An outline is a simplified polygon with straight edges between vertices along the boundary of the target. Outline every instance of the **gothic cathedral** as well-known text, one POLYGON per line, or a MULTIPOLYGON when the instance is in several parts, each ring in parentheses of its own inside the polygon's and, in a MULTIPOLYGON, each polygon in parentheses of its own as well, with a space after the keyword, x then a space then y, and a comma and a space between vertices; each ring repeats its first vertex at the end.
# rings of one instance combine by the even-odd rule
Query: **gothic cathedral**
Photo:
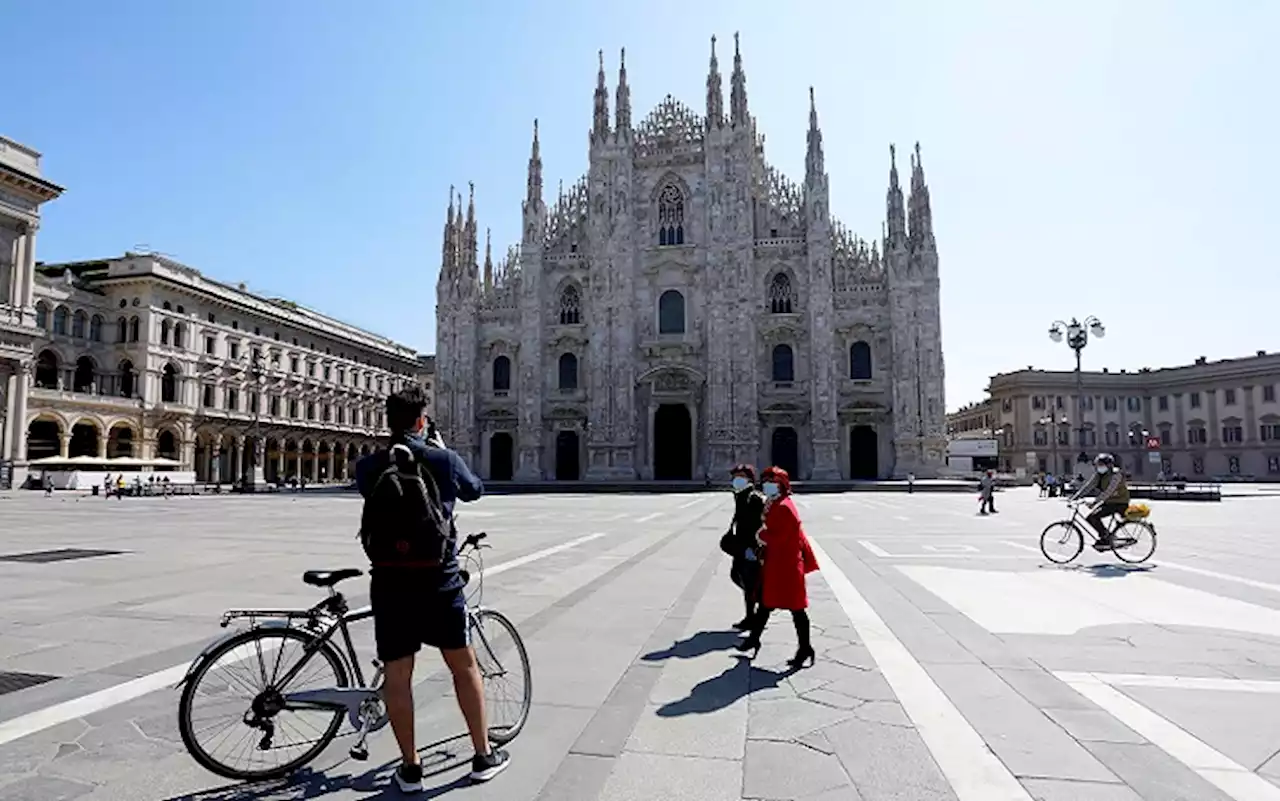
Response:
POLYGON ((487 480, 723 480, 732 463, 777 464, 802 481, 936 476, 944 463, 944 371, 940 331, 938 259, 919 147, 912 156, 910 198, 905 202, 892 149, 885 224, 879 243, 858 238, 830 216, 822 137, 811 92, 805 182, 797 186, 769 165, 748 104, 745 75, 736 37, 727 113, 713 37, 703 117, 670 96, 634 127, 625 64, 620 67, 612 121, 603 58, 597 78, 587 174, 546 206, 536 121, 529 163, 521 242, 495 263, 488 241, 480 263, 473 193, 466 209, 450 200, 437 291, 436 419, 444 436, 487 480))

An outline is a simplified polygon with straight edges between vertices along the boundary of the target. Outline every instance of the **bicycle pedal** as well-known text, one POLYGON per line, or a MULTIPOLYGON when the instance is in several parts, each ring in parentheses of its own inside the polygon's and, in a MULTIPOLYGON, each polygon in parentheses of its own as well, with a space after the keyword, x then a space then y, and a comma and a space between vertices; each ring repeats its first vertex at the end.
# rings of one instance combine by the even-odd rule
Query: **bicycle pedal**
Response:
POLYGON ((356 761, 367 761, 369 754, 367 747, 361 746, 355 746, 350 749, 349 756, 356 761))

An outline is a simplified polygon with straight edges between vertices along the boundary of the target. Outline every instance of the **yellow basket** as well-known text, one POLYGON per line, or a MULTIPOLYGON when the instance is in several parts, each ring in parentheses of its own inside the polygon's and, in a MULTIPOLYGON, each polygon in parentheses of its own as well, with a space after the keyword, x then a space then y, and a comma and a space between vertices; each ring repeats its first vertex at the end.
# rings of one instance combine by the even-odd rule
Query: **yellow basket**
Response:
POLYGON ((1144 504, 1132 504, 1125 510, 1124 517, 1128 520, 1145 520, 1150 514, 1150 508, 1144 504))

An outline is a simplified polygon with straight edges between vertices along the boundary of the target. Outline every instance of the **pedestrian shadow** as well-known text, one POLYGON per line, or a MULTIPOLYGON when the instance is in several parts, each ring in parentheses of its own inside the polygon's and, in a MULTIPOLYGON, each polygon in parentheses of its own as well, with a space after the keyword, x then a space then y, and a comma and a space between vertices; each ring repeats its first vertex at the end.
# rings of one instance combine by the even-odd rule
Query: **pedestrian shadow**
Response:
MULTIPOLYGON (((165 801, 303 801, 322 798, 341 791, 361 793, 362 801, 401 799, 406 797, 394 783, 393 775, 399 764, 399 758, 358 773, 339 774, 340 770, 361 764, 345 758, 329 768, 327 773, 306 766, 285 779, 262 782, 234 784, 199 792, 168 797, 165 801)), ((412 794, 414 799, 430 799, 442 796, 456 789, 471 786, 472 782, 465 773, 447 781, 444 775, 470 765, 471 755, 468 734, 458 734, 418 748, 423 771, 424 792, 412 794)))
POLYGON ((646 654, 640 658, 644 661, 660 661, 673 658, 686 659, 694 658, 718 651, 727 650, 741 640, 741 633, 734 631, 700 631, 685 639, 676 641, 668 648, 646 654))
POLYGON ((1080 565, 1073 568, 1078 571, 1090 574, 1097 578, 1122 578, 1132 574, 1139 574, 1149 572, 1155 567, 1151 565, 1126 565, 1110 563, 1101 563, 1090 565, 1080 565))
POLYGON ((693 714, 707 714, 727 707, 753 692, 777 687, 786 678, 796 672, 793 668, 781 672, 754 666, 746 656, 738 656, 734 664, 719 675, 703 680, 691 688, 687 697, 662 705, 655 713, 660 717, 676 717, 693 714))

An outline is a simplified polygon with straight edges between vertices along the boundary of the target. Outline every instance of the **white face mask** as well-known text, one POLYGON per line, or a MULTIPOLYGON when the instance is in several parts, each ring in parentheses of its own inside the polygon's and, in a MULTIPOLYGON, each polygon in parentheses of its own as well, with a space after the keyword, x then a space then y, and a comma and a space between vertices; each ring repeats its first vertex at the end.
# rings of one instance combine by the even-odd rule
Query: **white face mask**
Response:
POLYGON ((732 480, 732 487, 734 491, 740 491, 746 488, 749 483, 745 477, 739 476, 735 476, 732 480))
POLYGON ((1098 465, 1096 469, 1099 474, 1106 474, 1109 469, 1106 465, 1098 465))
POLYGON ((761 486, 765 495, 771 498, 777 497, 780 491, 777 483, 771 482, 766 482, 761 486))

